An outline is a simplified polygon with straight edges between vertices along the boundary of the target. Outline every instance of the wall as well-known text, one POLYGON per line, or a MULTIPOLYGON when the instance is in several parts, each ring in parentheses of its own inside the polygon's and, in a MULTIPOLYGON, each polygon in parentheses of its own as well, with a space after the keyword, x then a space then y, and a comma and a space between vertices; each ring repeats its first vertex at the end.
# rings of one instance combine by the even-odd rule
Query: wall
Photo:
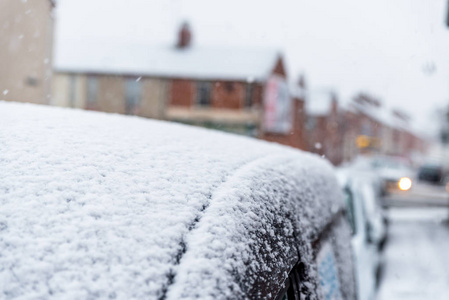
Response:
MULTIPOLYGON (((53 79, 52 98, 50 104, 57 106, 71 107, 117 113, 125 113, 126 106, 125 91, 125 83, 130 77, 126 76, 104 75, 99 74, 91 75, 72 73, 56 72, 53 79), (97 78, 98 86, 97 102, 93 104, 87 104, 87 79, 92 76, 97 78), (71 99, 71 91, 73 88, 73 92, 74 99, 71 99)), ((164 118, 165 110, 165 102, 167 98, 168 85, 167 80, 141 77, 140 79, 142 91, 140 102, 135 114, 143 117, 160 119, 164 118)))
POLYGON ((126 114, 125 91, 125 79, 123 76, 105 75, 98 75, 98 93, 96 105, 92 109, 110 113, 126 114))
POLYGON ((168 91, 169 81, 164 79, 150 78, 142 78, 142 97, 139 108, 137 110, 137 115, 148 118, 163 119, 165 118, 165 114, 168 97, 168 91))
POLYGON ((237 110, 240 109, 244 109, 244 105, 246 94, 247 84, 242 82, 237 82, 227 81, 229 82, 221 81, 212 81, 211 100, 211 108, 218 109, 233 109, 237 110))
POLYGON ((170 83, 168 98, 168 102, 170 106, 174 106, 191 107, 194 105, 196 96, 196 85, 194 81, 185 79, 173 79, 170 83))
POLYGON ((47 104, 50 100, 52 71, 51 64, 53 41, 53 19, 52 14, 53 6, 53 2, 48 0, 32 1, 6 0, 0 0, 0 38, 0 99, 15 101, 28 102, 47 104))
MULTIPOLYGON (((344 119, 338 108, 338 104, 335 94, 327 113, 322 115, 311 115, 307 116, 306 126, 307 134, 307 150, 320 155, 327 159, 335 165, 338 165, 342 163, 345 157, 345 152, 353 150, 351 148, 352 138, 348 138, 348 137, 356 134, 345 130, 351 121, 349 118, 344 119)), ((349 128, 357 128, 350 125, 349 128)), ((352 121, 356 121, 354 118, 352 121)))
POLYGON ((82 74, 58 73, 53 74, 52 95, 50 104, 55 106, 70 107, 82 109, 86 109, 86 97, 87 93, 86 88, 86 82, 87 78, 86 75, 82 74), (71 94, 72 84, 75 85, 73 89, 74 93, 73 96, 73 100, 71 94))

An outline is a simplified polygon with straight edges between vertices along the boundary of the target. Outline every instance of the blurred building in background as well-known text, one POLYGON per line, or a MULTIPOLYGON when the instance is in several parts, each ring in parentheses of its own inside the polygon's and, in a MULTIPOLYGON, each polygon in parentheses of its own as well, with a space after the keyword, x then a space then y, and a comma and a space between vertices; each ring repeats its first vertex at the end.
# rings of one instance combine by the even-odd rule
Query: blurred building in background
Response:
POLYGON ((174 45, 164 46, 101 44, 92 45, 85 43, 74 45, 73 51, 61 51, 52 67, 53 17, 54 1, 46 0, 23 1, 13 0, 0 1, 0 94, 2 99, 133 115, 179 122, 227 131, 272 141, 313 152, 325 157, 336 165, 352 160, 358 155, 371 153, 410 157, 422 154, 426 149, 426 141, 412 130, 410 118, 400 110, 388 111, 377 98, 362 93, 357 95, 349 103, 339 104, 337 94, 329 90, 308 91, 302 75, 296 85, 290 87, 283 56, 277 49, 221 47, 208 47, 192 44, 193 34, 187 22, 181 25, 174 45))
POLYGON ((49 103, 51 92, 52 65, 51 63, 53 43, 53 29, 54 25, 53 12, 55 4, 54 0, 33 0, 29 1, 13 0, 0 0, 0 99, 7 100, 45 104, 49 103))
POLYGON ((265 140, 282 144, 304 150, 307 150, 307 133, 305 130, 305 123, 306 117, 305 102, 307 91, 304 76, 300 76, 297 84, 291 87, 285 92, 289 95, 284 104, 278 105, 281 101, 279 97, 275 98, 270 101, 270 94, 267 90, 265 91, 264 106, 264 123, 265 129, 259 137, 265 140), (276 130, 268 130, 273 119, 272 117, 273 111, 278 114, 277 123, 282 125, 280 132, 276 130), (274 100, 275 105, 269 105, 274 100))
POLYGON ((277 50, 256 48, 203 47, 192 44, 192 33, 187 23, 183 24, 179 30, 176 45, 155 47, 111 47, 104 49, 97 47, 86 47, 56 61, 52 103, 56 105, 169 120, 232 132, 261 138, 304 149, 302 106, 304 102, 298 95, 292 96, 289 90, 283 57, 277 50))
POLYGON ((413 130, 410 118, 404 113, 398 110, 390 111, 383 106, 380 100, 363 93, 358 94, 348 103, 342 104, 338 102, 336 94, 328 90, 320 90, 316 91, 309 91, 306 98, 306 130, 307 150, 325 157, 335 165, 350 161, 361 155, 380 155, 396 156, 413 160, 417 160, 424 155, 428 147, 428 141, 413 130))
POLYGON ((342 110, 344 126, 344 141, 343 139, 344 158, 345 162, 351 160, 356 156, 360 154, 377 153, 385 152, 382 147, 390 144, 389 132, 384 124, 386 119, 385 112, 379 100, 365 94, 361 93, 353 98, 342 110))
POLYGON ((340 164, 343 160, 342 141, 343 137, 342 127, 344 124, 343 120, 340 120, 340 114, 337 96, 333 91, 327 90, 309 91, 306 103, 306 122, 307 150, 322 155, 336 165, 340 164))

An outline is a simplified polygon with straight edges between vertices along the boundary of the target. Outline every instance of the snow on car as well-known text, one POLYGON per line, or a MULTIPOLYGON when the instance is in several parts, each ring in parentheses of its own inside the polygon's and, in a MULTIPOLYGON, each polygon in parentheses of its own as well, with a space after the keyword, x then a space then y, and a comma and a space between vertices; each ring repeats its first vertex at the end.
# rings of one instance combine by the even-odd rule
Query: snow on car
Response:
POLYGON ((139 118, 0 101, 0 293, 4 299, 268 299, 280 299, 300 294, 306 299, 355 299, 355 295, 349 227, 344 217, 342 195, 330 164, 316 156, 279 145, 199 128, 139 118), (322 268, 333 272, 331 277, 322 268))

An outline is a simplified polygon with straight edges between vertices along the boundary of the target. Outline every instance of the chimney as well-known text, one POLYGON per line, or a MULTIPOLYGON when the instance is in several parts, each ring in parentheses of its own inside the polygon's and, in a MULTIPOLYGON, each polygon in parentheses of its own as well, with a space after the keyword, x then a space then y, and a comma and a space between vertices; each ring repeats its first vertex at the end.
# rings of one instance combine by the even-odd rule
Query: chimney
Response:
POLYGON ((186 22, 184 22, 181 26, 180 31, 179 29, 178 35, 177 48, 181 49, 185 49, 189 47, 191 43, 192 36, 189 24, 186 22))

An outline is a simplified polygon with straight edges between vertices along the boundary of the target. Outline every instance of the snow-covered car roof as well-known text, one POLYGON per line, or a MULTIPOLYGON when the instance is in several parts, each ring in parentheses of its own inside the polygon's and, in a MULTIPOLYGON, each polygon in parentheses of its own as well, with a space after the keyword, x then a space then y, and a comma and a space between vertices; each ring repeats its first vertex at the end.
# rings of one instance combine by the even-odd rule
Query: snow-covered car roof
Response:
POLYGON ((0 250, 0 293, 8 298, 83 299, 106 298, 131 299, 234 299, 275 297, 270 292, 276 291, 288 273, 292 262, 300 251, 303 259, 310 259, 311 253, 302 248, 306 241, 313 240, 343 206, 339 187, 330 164, 317 156, 275 144, 205 129, 141 118, 0 101, 0 250))

